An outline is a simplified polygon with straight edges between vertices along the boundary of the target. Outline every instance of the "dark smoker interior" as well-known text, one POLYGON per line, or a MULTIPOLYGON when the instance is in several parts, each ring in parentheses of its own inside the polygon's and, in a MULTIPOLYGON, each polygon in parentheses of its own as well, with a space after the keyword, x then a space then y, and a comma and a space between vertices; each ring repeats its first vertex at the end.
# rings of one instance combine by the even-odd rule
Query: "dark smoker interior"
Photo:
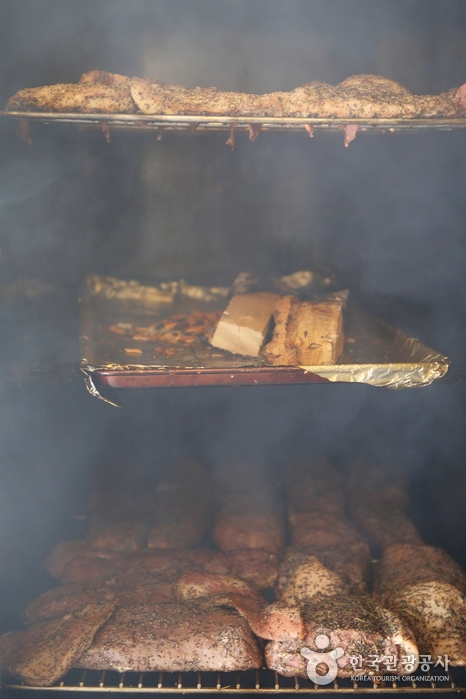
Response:
MULTIPOLYGON (((167 133, 158 141, 155 132, 114 131, 109 145, 100 130, 77 131, 76 127, 33 125, 31 146, 17 140, 11 120, 0 121, 0 312, 1 316, 0 401, 0 632, 19 627, 18 613, 47 583, 41 564, 46 554, 59 540, 81 536, 92 474, 98 463, 117 459, 144 474, 182 456, 198 458, 209 467, 220 461, 245 460, 267 466, 272 475, 293 459, 326 456, 343 469, 351 458, 366 457, 403 468, 409 480, 414 519, 428 544, 440 545, 466 567, 465 389, 466 313, 466 132, 360 133, 347 149, 341 134, 263 133, 252 144, 246 132, 237 133, 234 153, 225 145, 226 133, 167 133), (361 385, 321 385, 119 391, 112 394, 120 410, 89 396, 79 372, 77 299, 88 272, 146 281, 184 278, 194 283, 229 284, 243 269, 265 276, 324 267, 332 268, 345 287, 373 313, 452 359, 447 377, 423 389, 394 391, 361 385)), ((164 0, 3 0, 0 6, 0 103, 25 86, 77 81, 81 73, 96 68, 129 75, 149 75, 168 82, 254 92, 286 90, 315 79, 334 84, 355 73, 375 73, 398 81, 419 94, 445 91, 466 81, 466 5, 460 0, 164 0)))

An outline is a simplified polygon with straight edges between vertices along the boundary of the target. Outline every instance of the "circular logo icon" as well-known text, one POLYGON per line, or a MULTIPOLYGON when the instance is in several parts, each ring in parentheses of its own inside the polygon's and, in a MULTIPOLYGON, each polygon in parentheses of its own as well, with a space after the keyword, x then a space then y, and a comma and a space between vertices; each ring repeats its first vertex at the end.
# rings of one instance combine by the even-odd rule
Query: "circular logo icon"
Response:
MULTIPOLYGON (((338 647, 333 650, 326 653, 313 651, 309 648, 303 647, 300 654, 307 660, 307 673, 310 680, 318 685, 326 685, 333 681, 336 677, 338 672, 338 667, 336 660, 344 655, 344 650, 338 647), (320 665, 324 665, 328 670, 324 674, 317 674, 317 667, 320 665)), ((315 644, 318 649, 323 650, 329 646, 331 640, 324 634, 320 634, 315 639, 315 644)))

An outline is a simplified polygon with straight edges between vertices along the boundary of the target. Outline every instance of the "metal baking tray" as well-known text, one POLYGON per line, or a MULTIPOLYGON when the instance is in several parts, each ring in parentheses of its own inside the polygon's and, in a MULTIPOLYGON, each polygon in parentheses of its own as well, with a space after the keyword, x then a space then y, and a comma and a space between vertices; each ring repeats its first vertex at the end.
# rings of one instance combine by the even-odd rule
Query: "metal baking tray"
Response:
POLYGON ((172 345, 171 356, 160 355, 159 343, 116 334, 109 329, 119 323, 126 323, 133 327, 142 326, 181 314, 196 311, 210 312, 226 308, 227 298, 205 301, 198 298, 180 298, 162 308, 153 310, 128 304, 115 298, 110 301, 87 291, 80 301, 82 326, 81 347, 81 369, 85 375, 88 390, 100 398, 99 387, 124 388, 181 387, 191 386, 285 384, 347 382, 362 383, 399 389, 426 386, 445 375, 449 365, 448 358, 424 345, 417 340, 367 314, 353 302, 348 304, 345 319, 345 348, 337 364, 300 367, 268 365, 264 356, 254 359, 232 354, 212 347, 205 338, 197 337, 193 343, 187 346, 172 345))
POLYGON ((374 131, 388 131, 405 130, 412 131, 429 129, 442 130, 466 129, 466 117, 455 117, 393 118, 389 119, 383 118, 360 119, 277 117, 244 117, 238 116, 170 115, 116 114, 97 114, 19 111, 1 111, 0 116, 49 124, 58 123, 65 123, 98 128, 177 130, 190 130, 225 131, 233 128, 250 130, 250 125, 260 125, 261 130, 300 130, 309 125, 318 130, 337 130, 348 124, 358 124, 361 130, 374 131))

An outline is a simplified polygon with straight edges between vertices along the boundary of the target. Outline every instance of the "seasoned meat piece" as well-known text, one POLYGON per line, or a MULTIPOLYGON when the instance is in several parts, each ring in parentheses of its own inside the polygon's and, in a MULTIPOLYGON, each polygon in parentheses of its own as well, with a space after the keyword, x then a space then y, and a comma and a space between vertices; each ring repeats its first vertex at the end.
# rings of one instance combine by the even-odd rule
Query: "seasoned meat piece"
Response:
POLYGON ((337 575, 352 589, 363 593, 367 592, 367 582, 369 578, 370 570, 370 560, 369 549, 366 543, 362 541, 358 543, 346 544, 344 540, 331 548, 319 549, 309 546, 304 548, 300 547, 293 548, 299 552, 303 552, 316 555, 321 563, 337 575))
MULTIPOLYGON (((355 673, 349 656, 361 656, 361 664, 357 672, 371 672, 369 655, 394 655, 399 659, 404 655, 413 655, 412 671, 417 667, 418 655, 414 637, 408 626, 392 613, 381 607, 366 595, 352 594, 344 583, 335 573, 328 569, 314 556, 289 553, 280 568, 277 590, 280 603, 300 611, 305 630, 304 637, 290 634, 279 641, 275 639, 266 645, 265 654, 267 667, 287 676, 306 676, 305 651, 323 652, 316 642, 317 636, 326 635, 329 647, 324 652, 330 652, 339 647, 338 676, 345 677, 355 673)), ((396 672, 404 672, 401 666, 396 672)), ((287 616, 284 610, 282 619, 287 616)))
POLYGON ((277 555, 282 552, 284 545, 284 524, 280 514, 271 510, 264 509, 254 512, 247 508, 241 509, 240 505, 236 507, 232 502, 231 507, 227 507, 217 514, 214 529, 214 541, 223 552, 228 552, 240 549, 259 549, 269 553, 277 555))
POLYGON ((457 106, 458 111, 460 115, 464 115, 466 112, 466 83, 459 87, 455 94, 454 100, 457 106))
POLYGON ((361 592, 367 591, 370 563, 369 547, 348 520, 343 509, 344 495, 342 474, 327 460, 306 461, 302 460, 291 465, 285 470, 285 484, 293 551, 316 555, 322 563, 336 573, 343 581, 361 592))
POLYGON ((458 104, 455 99, 457 92, 456 88, 455 88, 439 95, 423 95, 415 96, 416 112, 416 116, 423 117, 451 117, 457 115, 459 111, 458 104))
POLYGON ((274 585, 277 577, 279 562, 278 556, 259 549, 241 549, 236 551, 231 551, 225 555, 229 573, 234 576, 241 578, 250 582, 260 589, 270 588, 274 585))
POLYGON ((324 83, 314 82, 297 88, 286 94, 282 101, 284 108, 284 114, 288 116, 334 118, 378 118, 412 117, 416 115, 416 107, 414 97, 406 88, 391 80, 376 75, 356 75, 347 79, 335 87, 324 83))
POLYGON ((22 618, 25 625, 29 625, 46 620, 50 621, 54 619, 61 618, 69 614, 76 614, 89 605, 109 604, 115 600, 115 593, 105 588, 90 589, 84 586, 72 583, 67 585, 58 586, 49 590, 30 602, 22 614, 22 618))
POLYGON ((89 528, 87 538, 91 547, 105 550, 126 551, 136 551, 141 550, 144 546, 147 536, 148 526, 142 522, 128 521, 126 522, 106 523, 97 519, 92 522, 89 528))
POLYGON ((223 464, 215 469, 214 474, 216 485, 216 499, 219 504, 215 516, 213 535, 215 543, 222 551, 227 552, 244 549, 258 549, 271 554, 280 555, 284 549, 285 531, 284 514, 274 486, 266 469, 258 465, 245 462, 238 462, 233 464, 223 464))
POLYGON ((138 603, 149 604, 153 604, 161 602, 165 602, 174 601, 173 586, 173 582, 150 582, 152 583, 139 584, 129 587, 116 588, 113 592, 115 595, 115 599, 117 607, 122 607, 138 603))
POLYGON ((262 608, 259 620, 254 623, 250 623, 251 627, 256 635, 266 640, 277 641, 294 641, 304 639, 306 632, 300 608, 295 606, 290 606, 283 602, 275 602, 262 608))
POLYGON ((389 598, 405 588, 421 583, 430 582, 445 583, 455 586, 461 593, 466 594, 466 575, 462 568, 450 557, 448 553, 438 547, 423 545, 398 544, 391 546, 386 549, 382 558, 375 567, 374 580, 374 594, 381 603, 385 604, 389 598))
POLYGON ((337 116, 335 113, 341 105, 336 88, 325 83, 315 81, 296 88, 288 92, 280 93, 283 107, 283 115, 286 117, 326 117, 337 116))
POLYGON ((73 89, 74 84, 54 84, 54 85, 31 88, 27 88, 20 90, 8 100, 6 107, 6 111, 51 111, 51 106, 56 97, 69 90, 73 89))
POLYGON ((416 115, 416 107, 413 94, 403 86, 396 82, 376 75, 353 75, 340 83, 337 88, 342 104, 340 108, 340 117, 351 117, 370 118, 377 117, 389 118, 398 117, 408 118, 416 115))
POLYGON ((45 561, 45 568, 50 575, 55 578, 61 580, 67 566, 71 561, 84 555, 88 548, 84 540, 71 540, 67 541, 61 542, 55 546, 45 561))
POLYGON ((143 114, 152 114, 193 115, 202 114, 209 115, 282 116, 282 110, 281 101, 274 96, 229 92, 219 92, 215 87, 207 88, 198 87, 191 89, 177 85, 161 84, 149 78, 140 78, 134 77, 131 82, 131 93, 136 104, 143 114))
MULTIPOLYGON (((306 631, 305 640, 294 639, 281 642, 273 641, 266 644, 265 655, 267 667, 285 676, 296 676, 307 677, 305 654, 301 652, 306 649, 320 653, 342 649, 343 652, 337 661, 338 668, 338 677, 350 677, 355 671, 349 657, 361 658, 357 672, 365 674, 384 674, 383 664, 379 673, 370 666, 370 656, 391 656, 401 660, 401 656, 412 656, 412 666, 408 669, 398 664, 396 674, 406 674, 416 669, 419 657, 413 634, 404 622, 366 596, 339 595, 327 595, 320 592, 300 608, 306 631), (328 638, 328 646, 324 649, 316 644, 316 638, 323 635, 328 638)), ((390 668, 390 674, 396 673, 390 668)))
POLYGON ((277 596, 280 601, 290 606, 295 606, 299 607, 318 593, 329 595, 344 595, 348 588, 337 575, 327 568, 314 556, 293 552, 289 552, 280 567, 276 588, 277 596))
POLYGON ((181 601, 203 598, 215 599, 216 603, 233 607, 247 620, 252 631, 261 638, 273 640, 284 640, 297 637, 304 638, 304 626, 298 608, 287 607, 283 602, 267 605, 255 587, 241 580, 228 576, 215 575, 202 573, 187 573, 173 586, 176 597, 181 601))
POLYGON ((97 83, 109 86, 109 87, 127 85, 130 83, 130 78, 119 74, 98 70, 92 70, 82 75, 78 83, 93 84, 97 83))
POLYGON ((210 521, 210 501, 209 484, 206 472, 198 461, 191 459, 182 459, 166 468, 156 487, 153 521, 148 537, 148 547, 168 549, 188 547, 196 544, 206 532, 210 521))
POLYGON ((205 549, 151 550, 128 554, 114 551, 107 551, 89 548, 85 542, 71 541, 59 544, 52 552, 45 563, 48 572, 63 583, 74 583, 96 587, 106 586, 123 588, 154 583, 173 582, 186 572, 202 571, 222 575, 231 575, 248 581, 260 588, 272 587, 276 579, 278 568, 278 560, 276 556, 263 551, 251 549, 235 551, 225 554, 205 549))
POLYGON ((116 585, 110 585, 104 588, 90 588, 84 585, 72 583, 52 588, 29 603, 21 616, 26 627, 41 621, 57 619, 69 614, 76 614, 90 604, 100 604, 114 602, 118 607, 136 603, 145 603, 150 604, 175 600, 173 592, 173 582, 153 582, 142 584, 135 583, 129 587, 120 587, 116 585))
POLYGON ((94 475, 89 504, 89 526, 87 539, 91 547, 102 549, 120 551, 136 551, 144 547, 147 539, 148 521, 154 505, 154 500, 151 496, 150 490, 144 480, 137 477, 127 463, 112 460, 100 464, 94 475))
POLYGON ((26 685, 49 686, 53 684, 75 665, 82 653, 90 646, 96 632, 110 617, 114 609, 114 604, 90 604, 75 614, 68 614, 61 618, 37 623, 24 630, 8 634, 0 639, 0 665, 5 672, 23 681, 26 685))
POLYGON ((144 672, 156 670, 169 672, 246 670, 261 667, 261 656, 258 645, 246 621, 234 610, 222 608, 209 600, 202 599, 183 603, 164 603, 153 605, 132 605, 118 611, 96 637, 92 645, 82 656, 77 665, 89 669, 144 672))
POLYGON ((118 585, 122 587, 138 584, 175 580, 186 570, 203 570, 207 566, 215 566, 215 572, 228 572, 228 561, 216 552, 201 549, 191 550, 160 550, 125 553, 95 549, 88 546, 77 546, 77 542, 64 542, 54 549, 46 562, 48 572, 65 583, 79 583, 97 587, 107 585, 118 585))
POLYGON ((409 499, 407 493, 407 487, 401 475, 394 469, 389 469, 381 465, 366 461, 356 461, 350 465, 347 486, 349 507, 351 516, 356 526, 367 540, 375 555, 379 556, 389 545, 402 544, 423 545, 422 540, 414 525, 409 518, 409 499))
POLYGON ((205 597, 211 597, 231 593, 243 595, 251 597, 261 603, 261 598, 256 588, 246 581, 230 576, 199 572, 185 573, 174 585, 174 594, 178 600, 183 601, 205 597))
POLYGON ((436 656, 447 654, 452 665, 466 665, 466 575, 459 565, 445 552, 438 548, 430 546, 414 546, 405 544, 392 546, 387 548, 382 559, 375 568, 374 593, 387 607, 407 620, 415 633, 421 653, 436 656))
POLYGON ((434 659, 446 655, 450 664, 454 666, 466 666, 466 596, 451 584, 433 581, 420 583, 406 587, 400 591, 395 592, 387 602, 388 607, 407 622, 414 631, 419 648, 419 652, 430 656, 434 659))
POLYGON ((134 113, 135 107, 128 84, 110 86, 100 83, 83 82, 75 84, 60 84, 20 90, 7 102, 6 111, 26 111, 100 113, 104 114, 117 113, 134 113))
POLYGON ((284 472, 284 480, 288 512, 293 514, 314 512, 317 506, 322 506, 336 514, 340 514, 345 505, 344 482, 342 474, 328 459, 302 459, 288 465, 284 472))

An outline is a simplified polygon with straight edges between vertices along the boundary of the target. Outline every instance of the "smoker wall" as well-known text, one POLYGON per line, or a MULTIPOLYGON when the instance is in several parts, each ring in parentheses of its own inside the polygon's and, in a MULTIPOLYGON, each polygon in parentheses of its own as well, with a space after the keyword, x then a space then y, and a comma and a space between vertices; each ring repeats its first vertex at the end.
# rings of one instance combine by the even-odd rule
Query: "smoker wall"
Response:
MULTIPOLYGON (((77 134, 71 127, 37 129, 32 147, 17 141, 10 124, 0 123, 0 273, 2 346, 0 390, 0 534, 2 625, 7 628, 25 601, 37 591, 42 559, 53 542, 80 532, 73 515, 83 513, 92 469, 99 459, 125 457, 137 468, 157 468, 157 463, 185 454, 211 462, 221 458, 263 460, 276 470, 287 459, 326 453, 342 466, 349 457, 363 454, 404 465, 411 479, 416 517, 429 543, 441 543, 459 559, 464 556, 464 450, 465 392, 462 385, 440 384, 418 391, 396 393, 359 386, 325 386, 123 393, 117 397, 124 409, 118 411, 89 398, 79 378, 58 382, 15 381, 15 369, 46 361, 76 361, 78 327, 75 299, 87 271, 147 279, 158 276, 230 282, 239 270, 279 274, 318 264, 333 265, 342 280, 367 306, 462 364, 466 341, 465 295, 465 133, 361 135, 345 150, 340 135, 262 134, 253 144, 241 133, 233 154, 224 144, 225 134, 166 134, 159 143, 152 134, 114 133, 108 146, 100 133, 77 134), (60 294, 44 316, 35 300, 19 303, 9 291, 19 278, 51 286, 60 294)), ((78 0, 5 0, 0 6, 1 101, 23 86, 77 80, 82 71, 98 68, 130 74, 150 74, 163 80, 258 92, 290 88, 313 79, 335 82, 357 72, 381 73, 418 92, 443 90, 466 81, 464 42, 466 11, 462 0, 286 0, 215 0, 78 0)))

